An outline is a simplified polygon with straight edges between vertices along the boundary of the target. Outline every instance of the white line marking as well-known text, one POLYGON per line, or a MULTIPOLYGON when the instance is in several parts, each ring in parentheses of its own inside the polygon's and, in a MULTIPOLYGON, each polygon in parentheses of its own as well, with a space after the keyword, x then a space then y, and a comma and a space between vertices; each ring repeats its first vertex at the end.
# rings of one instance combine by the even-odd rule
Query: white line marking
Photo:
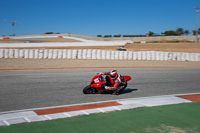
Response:
POLYGON ((98 109, 100 108, 96 109, 103 113, 104 113, 107 112, 102 109, 98 109))
POLYGON ((30 119, 29 119, 25 117, 24 116, 24 120, 26 120, 29 124, 31 122, 30 119))
POLYGON ((43 116, 50 120, 52 120, 52 118, 50 116, 46 115, 43 116))
POLYGON ((79 111, 82 112, 84 114, 89 115, 89 113, 85 111, 79 111))
POLYGON ((115 106, 112 107, 118 110, 121 111, 121 109, 115 106))
POLYGON ((10 123, 8 121, 4 120, 5 121, 1 121, 8 126, 10 126, 10 123))
POLYGON ((63 113, 64 115, 68 117, 73 117, 67 113, 63 113))

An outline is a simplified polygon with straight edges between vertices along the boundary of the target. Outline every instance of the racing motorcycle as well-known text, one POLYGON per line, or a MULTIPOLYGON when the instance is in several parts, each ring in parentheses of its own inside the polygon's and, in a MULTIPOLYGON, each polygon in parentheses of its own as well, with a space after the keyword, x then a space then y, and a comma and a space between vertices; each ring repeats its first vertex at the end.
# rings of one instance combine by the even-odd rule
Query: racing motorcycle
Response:
MULTIPOLYGON (((96 73, 98 74, 94 76, 91 81, 90 85, 86 86, 83 90, 83 93, 86 94, 104 93, 108 93, 112 94, 112 91, 111 90, 107 90, 106 91, 105 86, 110 86, 112 85, 111 82, 110 78, 108 77, 109 73, 96 73)), ((124 90, 127 86, 128 84, 127 82, 132 79, 131 78, 130 76, 124 76, 120 75, 121 82, 118 87, 122 89, 119 90, 119 93, 124 90)))

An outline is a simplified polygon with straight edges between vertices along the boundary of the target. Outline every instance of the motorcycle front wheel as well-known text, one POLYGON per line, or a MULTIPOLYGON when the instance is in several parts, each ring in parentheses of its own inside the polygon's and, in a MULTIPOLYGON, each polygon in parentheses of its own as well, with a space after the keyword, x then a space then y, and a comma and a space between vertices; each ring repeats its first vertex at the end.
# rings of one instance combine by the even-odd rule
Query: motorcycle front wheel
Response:
POLYGON ((95 89, 93 88, 89 85, 87 86, 83 89, 83 93, 86 94, 91 94, 95 93, 95 89))

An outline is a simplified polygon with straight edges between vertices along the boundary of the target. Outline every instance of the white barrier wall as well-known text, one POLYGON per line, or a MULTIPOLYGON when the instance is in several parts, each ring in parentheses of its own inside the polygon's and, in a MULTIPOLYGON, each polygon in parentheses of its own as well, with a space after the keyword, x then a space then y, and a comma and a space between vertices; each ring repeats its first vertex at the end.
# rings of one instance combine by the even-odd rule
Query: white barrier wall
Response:
POLYGON ((29 51, 30 50, 26 49, 24 51, 24 58, 27 59, 29 58, 29 51))
MULTIPOLYGON (((30 49, 29 52, 29 58, 32 59, 34 58, 34 49, 30 49)), ((16 51, 17 51, 17 50, 16 49, 16 51)))
POLYGON ((53 56, 53 50, 51 49, 49 49, 48 54, 48 59, 51 59, 53 56))
POLYGON ((46 49, 44 50, 44 54, 43 58, 46 59, 48 58, 48 49, 46 49))
POLYGON ((19 58, 24 58, 24 49, 20 49, 19 52, 19 58))
POLYGON ((106 51, 104 50, 102 50, 102 58, 100 59, 106 59, 106 51))
POLYGON ((103 59, 101 58, 102 56, 102 50, 97 50, 97 59, 103 59))
POLYGON ((4 52, 5 50, 4 49, 0 49, 0 58, 4 58, 4 52))
POLYGON ((97 57, 97 50, 92 50, 92 59, 96 59, 97 57))
POLYGON ((67 59, 71 59, 72 57, 72 50, 68 49, 70 50, 67 50, 67 59))
POLYGON ((82 52, 82 59, 87 59, 87 49, 84 49, 82 52))
POLYGON ((67 58, 67 50, 65 48, 63 51, 63 54, 62 58, 65 59, 67 58))
POLYGON ((88 49, 87 52, 87 59, 91 59, 92 54, 92 50, 90 49, 88 49))
POLYGON ((200 53, 187 53, 169 52, 149 51, 113 51, 85 49, 78 49, 80 50, 72 49, 67 49, 69 50, 63 49, 0 49, 0 58, 6 58, 6 59, 11 58, 15 58, 36 59, 92 59, 121 60, 147 60, 168 61, 200 61, 200 53))
POLYGON ((44 51, 45 50, 41 49, 39 51, 39 59, 43 59, 44 55, 44 51))
POLYGON ((77 51, 78 50, 72 50, 72 59, 77 59, 77 53, 78 55, 77 51))
POLYGON ((109 59, 107 60, 111 59, 111 51, 106 51, 106 59, 109 59))
POLYGON ((78 59, 82 59, 82 50, 80 49, 76 52, 78 52, 77 55, 78 53, 77 57, 78 59))
POLYGON ((111 51, 111 60, 114 60, 115 58, 115 51, 111 51))

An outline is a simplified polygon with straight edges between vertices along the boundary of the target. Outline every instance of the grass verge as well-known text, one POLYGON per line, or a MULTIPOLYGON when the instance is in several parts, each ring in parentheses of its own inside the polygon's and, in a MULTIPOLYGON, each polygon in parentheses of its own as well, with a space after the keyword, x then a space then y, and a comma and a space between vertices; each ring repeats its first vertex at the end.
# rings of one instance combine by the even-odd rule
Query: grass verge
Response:
POLYGON ((70 118, 39 122, 27 123, 15 125, 12 125, 8 127, 0 127, 0 133, 28 133, 26 132, 33 133, 62 133, 66 132, 71 133, 144 133, 148 132, 153 133, 158 133, 162 132, 163 133, 167 132, 182 133, 200 133, 200 101, 195 103, 186 103, 174 105, 169 105, 154 107, 149 107, 133 109, 129 110, 119 111, 108 113, 92 114, 88 116, 79 116, 70 118))

